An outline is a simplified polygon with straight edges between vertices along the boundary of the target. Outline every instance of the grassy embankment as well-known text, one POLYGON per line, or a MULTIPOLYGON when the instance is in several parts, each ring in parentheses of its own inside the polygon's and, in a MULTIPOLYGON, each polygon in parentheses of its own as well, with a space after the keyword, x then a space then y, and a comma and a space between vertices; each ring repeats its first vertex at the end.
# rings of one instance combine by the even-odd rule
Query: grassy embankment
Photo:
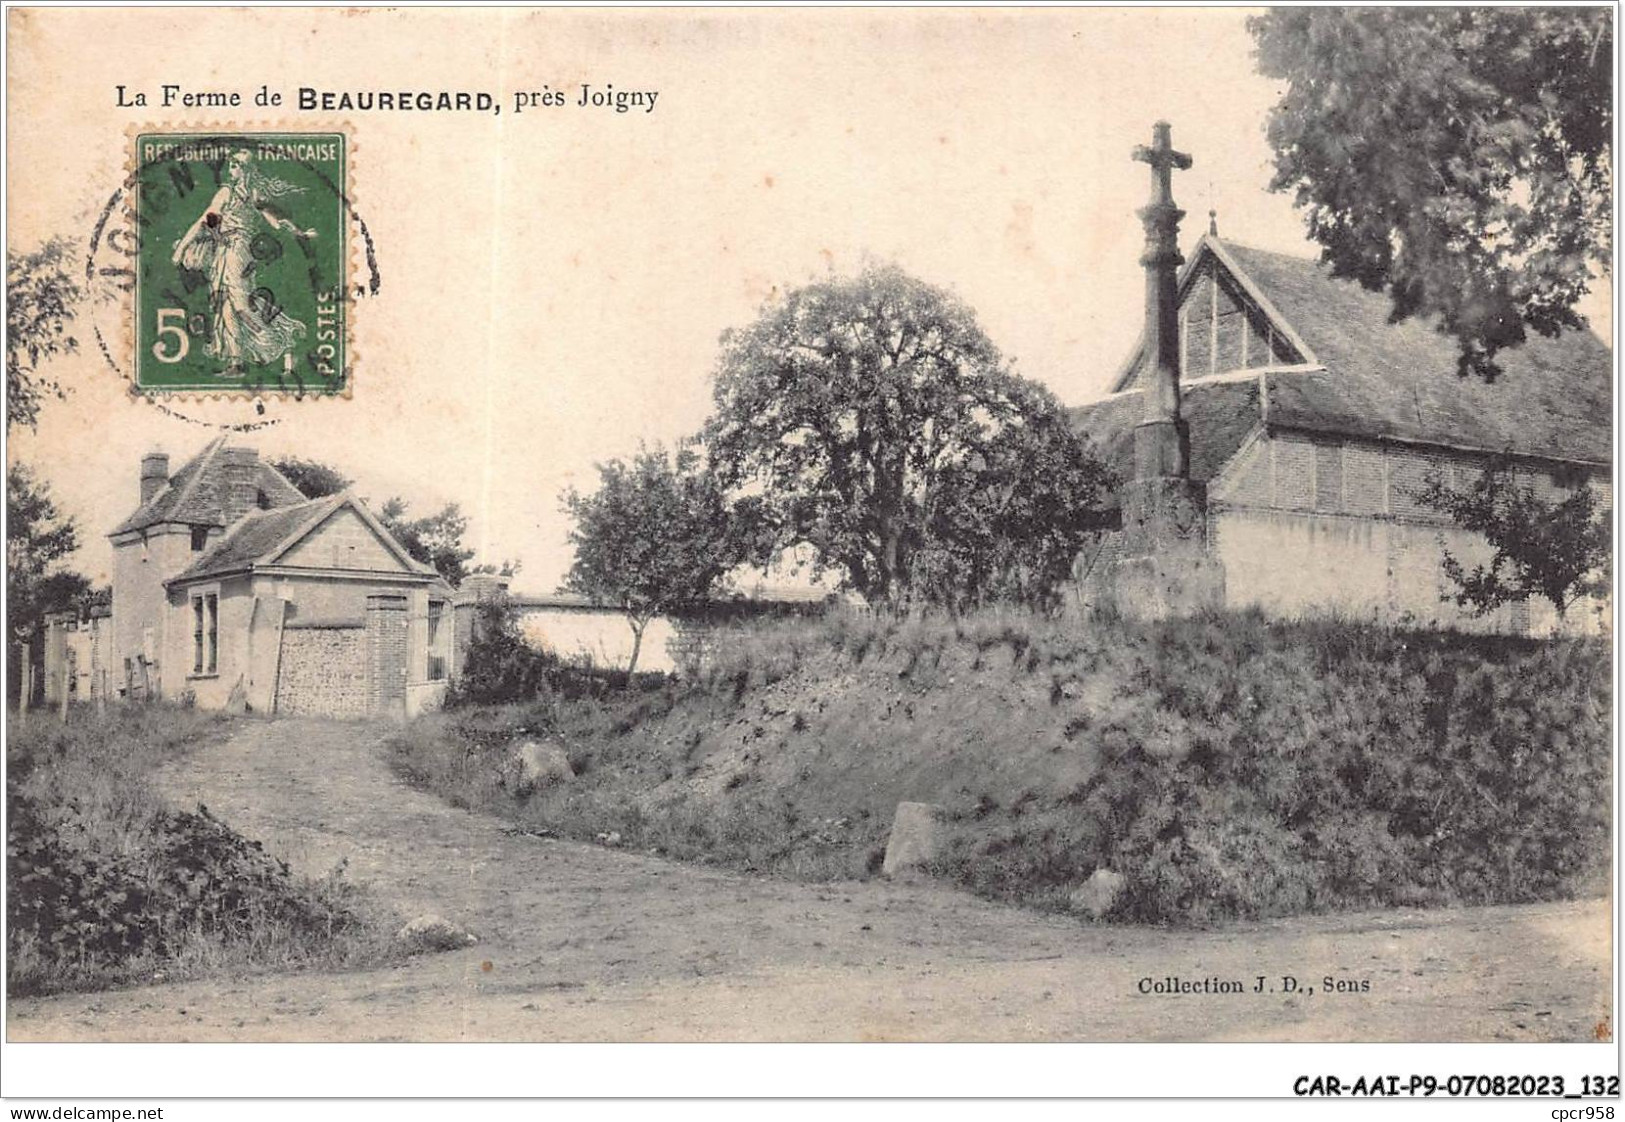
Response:
POLYGON ((948 808, 952 842, 933 872, 988 897, 1044 908, 1064 908, 1068 893, 1101 866, 1128 877, 1115 918, 1182 923, 1367 907, 1533 901, 1602 892, 1608 882, 1611 676, 1608 644, 1592 640, 1535 641, 1392 629, 1342 622, 1270 622, 1251 612, 1164 623, 1056 622, 997 612, 967 620, 888 621, 847 616, 742 629, 719 642, 717 660, 702 676, 595 701, 546 692, 531 704, 464 707, 418 720, 393 742, 399 773, 458 804, 504 814, 526 829, 588 840, 615 833, 623 845, 809 880, 875 875, 898 801, 932 801, 948 808), (512 763, 512 742, 525 737, 562 743, 579 778, 537 791, 522 790, 512 763))
POLYGON ((23 728, 12 721, 7 749, 8 993, 17 996, 268 970, 360 967, 397 958, 389 922, 339 870, 320 880, 303 878, 198 807, 195 812, 168 807, 151 783, 154 770, 227 733, 231 721, 221 716, 172 706, 119 705, 99 715, 87 707, 74 709, 66 726, 52 716, 36 713, 23 728))

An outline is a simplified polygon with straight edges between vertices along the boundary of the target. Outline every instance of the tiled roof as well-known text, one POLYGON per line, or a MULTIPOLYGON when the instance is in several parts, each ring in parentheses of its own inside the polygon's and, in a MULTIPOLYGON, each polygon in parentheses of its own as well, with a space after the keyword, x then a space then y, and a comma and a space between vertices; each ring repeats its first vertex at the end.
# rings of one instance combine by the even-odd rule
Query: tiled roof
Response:
POLYGON ((410 557, 360 501, 345 492, 276 509, 252 511, 241 519, 225 536, 172 580, 182 582, 244 570, 274 561, 282 546, 314 529, 341 507, 350 506, 376 532, 389 541, 403 563, 402 572, 431 579, 435 587, 445 587, 433 568, 410 557))
MULTIPOLYGON (((1259 383, 1254 379, 1243 381, 1200 381, 1184 385, 1180 408, 1190 431, 1190 472, 1193 479, 1206 482, 1217 474, 1261 420, 1259 383)), ((1092 440, 1099 455, 1125 480, 1132 478, 1134 465, 1133 431, 1144 418, 1144 404, 1140 392, 1125 392, 1070 410, 1074 427, 1092 440)))
MULTIPOLYGON (((229 437, 223 436, 213 441, 171 476, 167 485, 112 531, 114 535, 147 528, 162 523, 177 523, 220 527, 225 525, 224 451, 229 437)), ((257 460, 257 488, 265 493, 271 506, 277 508, 305 502, 305 498, 276 468, 257 460)))
POLYGON ((255 510, 240 520, 234 529, 173 579, 180 581, 240 570, 262 560, 267 553, 306 525, 318 522, 339 505, 344 496, 338 495, 303 502, 297 505, 265 511, 255 510))
POLYGON ((1312 349, 1326 373, 1271 376, 1269 384, 1269 423, 1348 435, 1397 439, 1498 452, 1507 449, 1534 456, 1604 462, 1611 460, 1612 355, 1590 330, 1568 331, 1553 339, 1537 336, 1496 356, 1504 372, 1493 384, 1457 374, 1458 343, 1421 318, 1389 323, 1390 298, 1350 280, 1333 279, 1327 266, 1311 260, 1220 242, 1229 255, 1312 349))
MULTIPOLYGON (((1507 450, 1551 459, 1607 462, 1611 460, 1613 360, 1609 349, 1589 331, 1568 331, 1553 340, 1536 336, 1496 357, 1504 372, 1493 384, 1456 374, 1457 343, 1421 318, 1390 324, 1388 296, 1331 276, 1328 267, 1312 260, 1241 246, 1205 237, 1186 270, 1194 270, 1207 250, 1263 298, 1312 353, 1315 366, 1191 381, 1182 386, 1182 410, 1190 429, 1192 478, 1205 481, 1216 475, 1258 423, 1348 437, 1396 440, 1492 452, 1507 450)), ((1130 390, 1071 410, 1074 425, 1089 437, 1125 479, 1133 474, 1133 430, 1144 414, 1141 393, 1130 390)))

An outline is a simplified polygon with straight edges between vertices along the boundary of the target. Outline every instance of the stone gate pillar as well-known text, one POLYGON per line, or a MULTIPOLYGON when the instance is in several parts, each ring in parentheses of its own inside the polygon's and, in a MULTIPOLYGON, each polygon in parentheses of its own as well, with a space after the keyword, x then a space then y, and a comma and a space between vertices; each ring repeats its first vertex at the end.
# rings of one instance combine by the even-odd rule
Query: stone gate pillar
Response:
POLYGON ((475 574, 466 577, 459 588, 454 592, 451 603, 451 622, 452 630, 448 676, 454 682, 460 681, 466 662, 468 647, 478 635, 480 604, 507 596, 510 582, 509 577, 492 574, 475 574))
POLYGON ((368 709, 371 714, 401 720, 406 717, 406 692, 408 665, 408 596, 403 593, 370 593, 367 598, 364 626, 367 673, 368 709))

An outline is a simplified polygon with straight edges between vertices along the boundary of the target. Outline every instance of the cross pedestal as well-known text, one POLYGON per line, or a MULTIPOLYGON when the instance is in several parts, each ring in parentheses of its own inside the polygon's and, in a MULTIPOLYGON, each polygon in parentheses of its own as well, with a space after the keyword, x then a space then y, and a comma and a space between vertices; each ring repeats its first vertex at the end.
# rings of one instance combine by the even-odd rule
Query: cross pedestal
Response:
POLYGON ((1225 574, 1222 562, 1209 548, 1205 485, 1187 478, 1164 477, 1130 480, 1118 491, 1122 522, 1120 552, 1108 575, 1111 597, 1123 614, 1138 618, 1163 618, 1186 615, 1225 603, 1225 574))

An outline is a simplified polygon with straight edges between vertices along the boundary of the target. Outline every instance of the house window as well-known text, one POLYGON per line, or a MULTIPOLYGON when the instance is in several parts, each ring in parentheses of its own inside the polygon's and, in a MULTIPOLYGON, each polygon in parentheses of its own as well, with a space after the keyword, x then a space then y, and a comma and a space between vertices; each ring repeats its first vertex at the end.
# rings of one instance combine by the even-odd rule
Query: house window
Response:
POLYGON ((256 492, 256 506, 261 510, 269 510, 271 506, 270 496, 262 488, 256 492))
POLYGON ((194 674, 213 674, 218 672, 218 593, 211 592, 194 595, 192 599, 194 622, 194 674))
POLYGON ((443 680, 446 676, 446 662, 441 646, 445 603, 441 601, 430 601, 428 606, 427 629, 427 661, 426 676, 429 681, 443 680))
POLYGON ((208 538, 208 526, 191 526, 191 549, 195 552, 202 551, 206 546, 208 538))

